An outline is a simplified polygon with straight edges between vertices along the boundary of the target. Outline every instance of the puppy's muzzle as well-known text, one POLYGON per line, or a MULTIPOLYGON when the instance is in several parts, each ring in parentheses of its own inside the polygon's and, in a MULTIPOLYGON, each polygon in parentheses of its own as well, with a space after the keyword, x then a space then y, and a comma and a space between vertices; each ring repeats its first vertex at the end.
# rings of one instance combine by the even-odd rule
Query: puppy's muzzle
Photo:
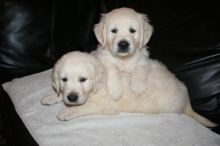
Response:
POLYGON ((67 97, 68 101, 71 102, 76 102, 77 101, 79 97, 77 93, 70 93, 67 97))
POLYGON ((129 46, 130 46, 129 42, 125 40, 121 40, 118 44, 118 52, 121 53, 125 53, 129 52, 129 46))

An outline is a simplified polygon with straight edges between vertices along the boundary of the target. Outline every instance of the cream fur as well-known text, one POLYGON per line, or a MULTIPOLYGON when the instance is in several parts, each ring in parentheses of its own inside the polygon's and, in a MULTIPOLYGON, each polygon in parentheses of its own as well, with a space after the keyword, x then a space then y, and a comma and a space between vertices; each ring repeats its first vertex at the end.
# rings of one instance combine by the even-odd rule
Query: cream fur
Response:
POLYGON ((148 53, 145 46, 149 40, 151 36, 153 31, 153 27, 149 23, 149 21, 146 15, 140 14, 131 9, 127 8, 119 8, 121 9, 116 9, 102 16, 102 17, 99 23, 95 25, 94 30, 97 38, 100 44, 100 47, 94 53, 99 60, 103 63, 107 70, 107 81, 108 91, 113 98, 113 99, 118 100, 121 96, 123 91, 121 87, 122 86, 120 72, 123 72, 131 74, 131 79, 129 84, 131 85, 131 89, 138 94, 142 94, 147 91, 148 74, 150 68, 149 65, 148 53), (119 52, 118 43, 123 40, 126 40, 129 44, 129 51, 124 53, 119 52), (113 29, 117 29, 116 33, 111 32, 113 29), (136 30, 135 32, 131 33, 130 29, 136 30))

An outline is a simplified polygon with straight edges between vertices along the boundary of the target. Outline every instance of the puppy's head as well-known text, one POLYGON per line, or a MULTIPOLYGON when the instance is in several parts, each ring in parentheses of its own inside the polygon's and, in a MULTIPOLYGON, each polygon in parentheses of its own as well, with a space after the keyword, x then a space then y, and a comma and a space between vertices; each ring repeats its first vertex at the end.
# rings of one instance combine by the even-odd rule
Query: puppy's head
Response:
POLYGON ((63 98, 65 104, 70 105, 79 105, 84 104, 87 100, 90 94, 95 92, 101 87, 103 83, 102 78, 103 74, 103 70, 101 65, 95 57, 91 55, 85 53, 79 52, 72 52, 63 56, 56 64, 53 70, 52 75, 52 80, 53 86, 58 95, 61 94, 63 98))
POLYGON ((149 20, 147 16, 142 14, 138 13, 132 9, 126 8, 118 8, 120 9, 115 9, 110 12, 106 14, 103 14, 101 19, 99 23, 95 25, 94 30, 97 39, 102 46, 104 48, 109 49, 109 50, 114 56, 123 57, 129 56, 135 54, 136 51, 145 47, 151 36, 153 31, 153 27, 149 24, 149 20))

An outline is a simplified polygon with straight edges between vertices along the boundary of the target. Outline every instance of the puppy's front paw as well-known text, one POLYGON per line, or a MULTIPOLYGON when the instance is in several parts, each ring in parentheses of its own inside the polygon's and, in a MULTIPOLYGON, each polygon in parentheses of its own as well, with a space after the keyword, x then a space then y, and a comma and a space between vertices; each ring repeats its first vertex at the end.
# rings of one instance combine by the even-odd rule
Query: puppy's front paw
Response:
POLYGON ((117 101, 118 100, 119 100, 122 94, 122 91, 120 83, 116 83, 114 84, 113 82, 109 82, 108 87, 109 93, 112 98, 117 101))
POLYGON ((41 104, 46 105, 51 105, 56 104, 62 101, 62 98, 57 96, 58 95, 54 95, 50 96, 42 98, 41 103, 41 104))
POLYGON ((58 113, 57 118, 58 119, 62 121, 67 121, 77 117, 77 114, 72 110, 68 108, 64 109, 63 109, 58 113))
POLYGON ((147 81, 146 80, 142 80, 137 78, 135 79, 134 77, 131 83, 131 89, 136 93, 139 95, 140 95, 144 94, 147 90, 147 81))

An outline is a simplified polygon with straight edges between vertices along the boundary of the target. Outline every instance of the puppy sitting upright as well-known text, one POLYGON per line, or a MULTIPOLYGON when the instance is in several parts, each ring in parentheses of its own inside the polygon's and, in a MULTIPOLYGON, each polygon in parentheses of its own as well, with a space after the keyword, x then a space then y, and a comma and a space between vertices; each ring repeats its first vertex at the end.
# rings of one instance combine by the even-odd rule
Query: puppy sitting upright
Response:
POLYGON ((97 38, 100 44, 96 52, 93 52, 105 66, 107 70, 107 80, 108 90, 110 94, 113 98, 117 100, 121 97, 122 93, 122 85, 121 81, 120 72, 131 74, 131 89, 138 94, 142 94, 147 91, 148 74, 150 70, 148 58, 148 53, 145 46, 149 40, 152 34, 153 28, 149 23, 149 21, 146 15, 140 14, 131 9, 127 8, 119 8, 121 9, 116 9, 108 13, 103 15, 99 23, 95 25, 94 30, 97 38))
POLYGON ((109 94, 113 97, 118 111, 128 112, 159 113, 183 113, 192 117, 205 126, 212 127, 216 126, 216 124, 201 116, 192 109, 189 98, 187 89, 184 84, 180 81, 161 63, 159 61, 150 59, 145 46, 152 34, 153 29, 146 15, 140 14, 133 10, 128 8, 118 8, 102 16, 100 22, 94 26, 95 34, 100 44, 97 51, 93 52, 106 68, 107 72, 107 85, 109 94))

